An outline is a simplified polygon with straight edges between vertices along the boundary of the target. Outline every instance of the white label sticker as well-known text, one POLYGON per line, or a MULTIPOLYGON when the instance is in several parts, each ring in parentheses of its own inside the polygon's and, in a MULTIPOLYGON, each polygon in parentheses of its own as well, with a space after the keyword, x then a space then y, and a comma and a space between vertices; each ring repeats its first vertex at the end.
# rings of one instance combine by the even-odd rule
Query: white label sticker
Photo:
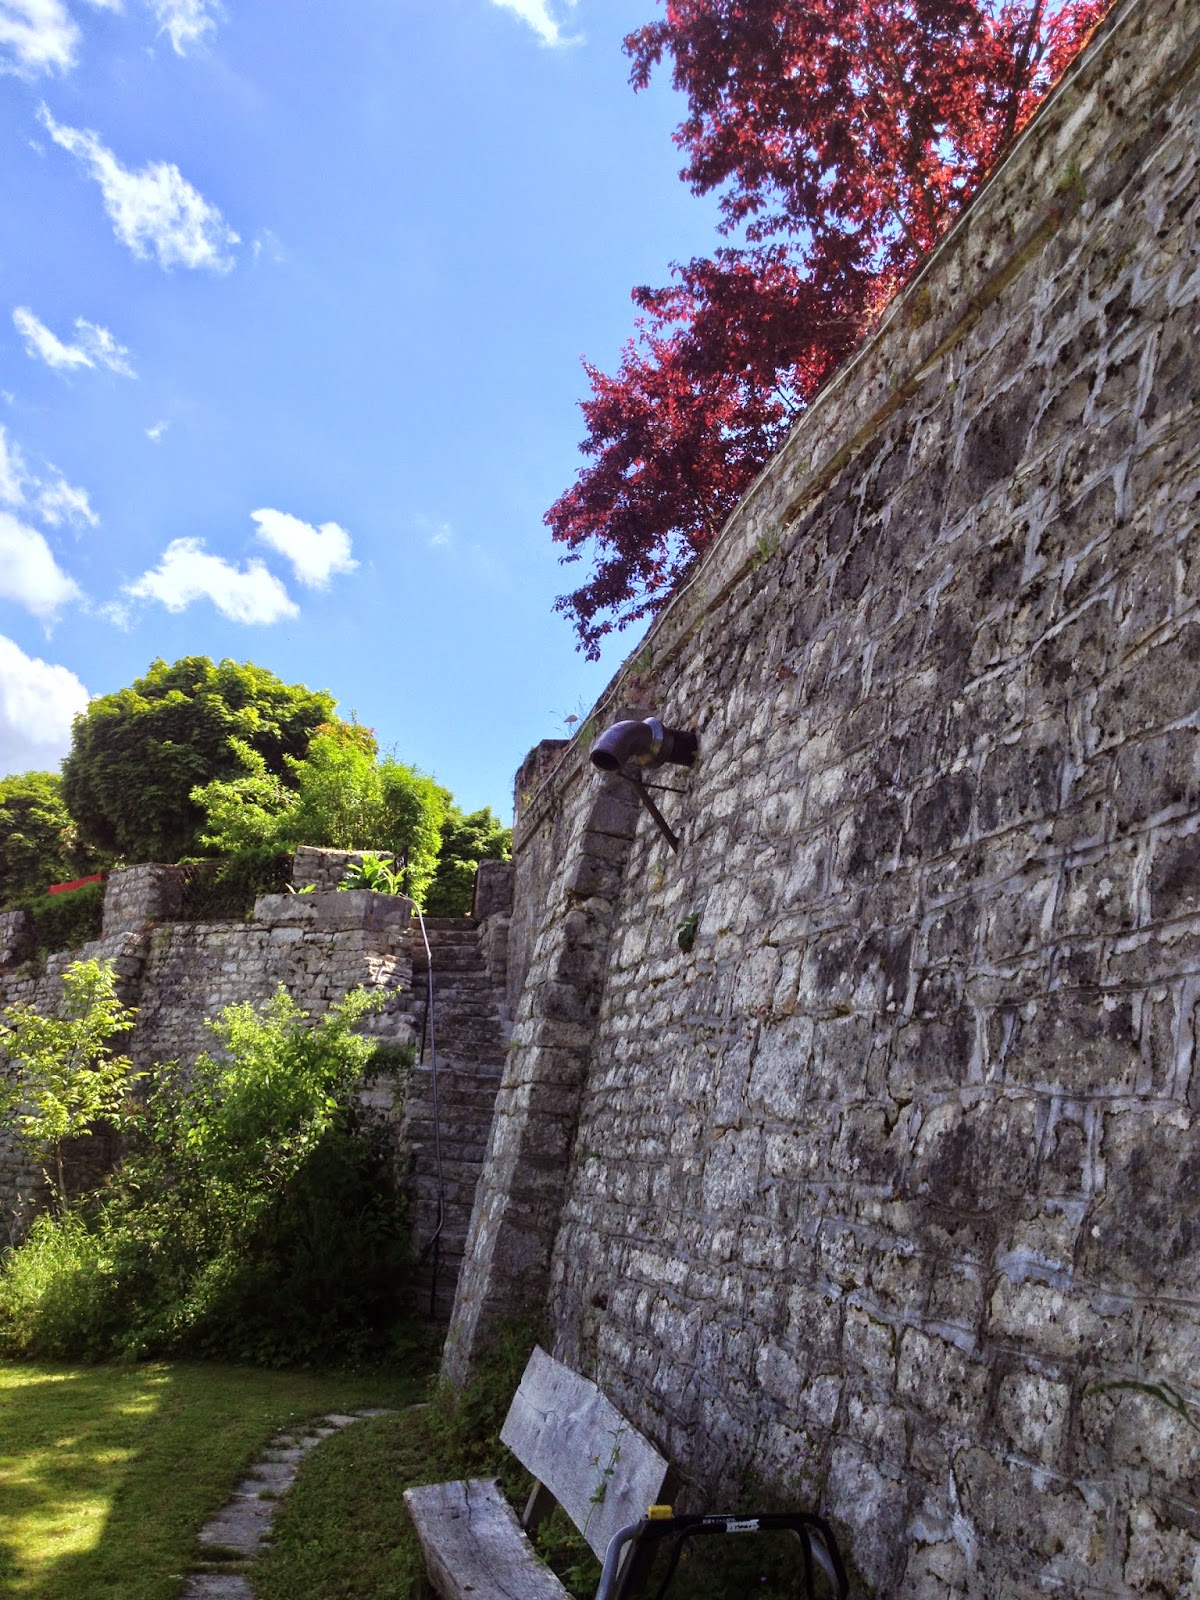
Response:
POLYGON ((731 1521, 726 1524, 726 1532, 730 1534, 759 1531, 759 1519, 747 1519, 745 1520, 731 1521))

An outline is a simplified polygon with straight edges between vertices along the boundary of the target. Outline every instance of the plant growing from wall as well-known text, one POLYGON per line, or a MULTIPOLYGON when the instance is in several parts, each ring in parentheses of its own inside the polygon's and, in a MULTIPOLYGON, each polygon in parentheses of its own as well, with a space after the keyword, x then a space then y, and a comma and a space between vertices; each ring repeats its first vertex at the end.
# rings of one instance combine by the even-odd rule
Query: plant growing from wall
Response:
POLYGON ((130 1028, 136 1013, 118 1000, 112 963, 96 961, 73 962, 63 973, 61 1016, 43 1016, 26 1003, 5 1008, 0 1023, 0 1046, 8 1058, 13 1076, 0 1080, 0 1110, 12 1115, 19 1140, 43 1170, 61 1214, 69 1209, 66 1155, 67 1142, 91 1135, 97 1122, 121 1123, 134 1082, 140 1077, 127 1057, 116 1052, 113 1042, 130 1028))
POLYGON ((337 886, 339 890, 367 890, 373 892, 394 895, 403 893, 403 869, 394 870, 392 861, 372 852, 366 852, 358 862, 351 863, 337 886))

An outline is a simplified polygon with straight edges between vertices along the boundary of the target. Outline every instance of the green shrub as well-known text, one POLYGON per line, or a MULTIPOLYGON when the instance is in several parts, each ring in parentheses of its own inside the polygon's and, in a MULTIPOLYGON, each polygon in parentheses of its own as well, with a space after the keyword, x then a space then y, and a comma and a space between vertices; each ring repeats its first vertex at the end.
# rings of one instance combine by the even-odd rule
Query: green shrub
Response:
POLYGON ((94 1358, 199 1355, 269 1364, 336 1363, 387 1353, 406 1302, 406 1226, 384 1135, 365 1126, 354 1091, 373 1061, 376 1045, 353 1030, 379 999, 358 990, 314 1024, 282 991, 263 1007, 232 1006, 212 1023, 222 1054, 202 1057, 187 1074, 160 1068, 131 1153, 102 1189, 71 1208, 39 1219, 26 1243, 9 1255, 0 1274, 0 1347, 13 1355, 94 1358))
POLYGON ((196 787, 190 798, 206 815, 203 844, 222 853, 306 845, 354 851, 384 849, 404 864, 404 882, 419 904, 436 868, 442 822, 452 797, 434 779, 391 758, 380 759, 373 734, 356 723, 331 722, 316 727, 303 759, 286 757, 287 785, 271 775, 263 759, 245 741, 231 740, 231 753, 241 766, 241 773, 196 787))
POLYGON ((71 1211, 64 1213, 45 1213, 35 1220, 23 1245, 5 1255, 0 1280, 0 1351, 7 1355, 94 1359, 110 1354, 122 1331, 123 1279, 114 1269, 102 1236, 93 1230, 81 1214, 71 1211))
POLYGON ((101 937, 105 885, 101 883, 93 883, 52 895, 26 896, 14 904, 31 912, 32 927, 29 939, 31 952, 39 952, 44 955, 78 948, 101 937))
POLYGON ((185 872, 179 920, 190 922, 237 921, 250 915, 255 901, 260 895, 285 892, 291 882, 292 854, 269 846, 246 848, 218 861, 195 860, 184 863, 185 872))

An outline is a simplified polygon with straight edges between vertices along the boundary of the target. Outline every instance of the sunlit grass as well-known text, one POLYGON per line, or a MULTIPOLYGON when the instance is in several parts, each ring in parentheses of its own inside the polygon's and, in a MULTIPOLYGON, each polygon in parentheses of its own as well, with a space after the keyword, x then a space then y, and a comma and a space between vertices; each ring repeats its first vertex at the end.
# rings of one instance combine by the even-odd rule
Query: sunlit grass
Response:
POLYGON ((416 1364, 410 1373, 320 1376, 201 1365, 162 1365, 122 1368, 64 1368, 0 1363, 0 1594, 18 1600, 176 1600, 193 1556, 197 1530, 220 1506, 271 1434, 325 1412, 367 1405, 404 1405, 416 1395, 424 1376, 416 1364))

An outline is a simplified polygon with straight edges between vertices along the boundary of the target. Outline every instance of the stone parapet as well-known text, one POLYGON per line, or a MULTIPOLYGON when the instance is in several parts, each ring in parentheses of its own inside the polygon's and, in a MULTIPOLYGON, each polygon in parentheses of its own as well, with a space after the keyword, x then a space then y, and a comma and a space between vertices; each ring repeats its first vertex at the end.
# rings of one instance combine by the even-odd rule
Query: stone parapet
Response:
POLYGON ((366 854, 377 853, 387 860, 392 859, 389 852, 348 851, 306 846, 297 848, 293 861, 292 884, 295 889, 335 890, 350 867, 360 865, 366 854))
POLYGON ((173 921, 179 914, 183 895, 185 872, 182 867, 157 864, 143 864, 109 874, 105 887, 103 918, 103 936, 106 940, 128 932, 139 932, 157 923, 173 921))

